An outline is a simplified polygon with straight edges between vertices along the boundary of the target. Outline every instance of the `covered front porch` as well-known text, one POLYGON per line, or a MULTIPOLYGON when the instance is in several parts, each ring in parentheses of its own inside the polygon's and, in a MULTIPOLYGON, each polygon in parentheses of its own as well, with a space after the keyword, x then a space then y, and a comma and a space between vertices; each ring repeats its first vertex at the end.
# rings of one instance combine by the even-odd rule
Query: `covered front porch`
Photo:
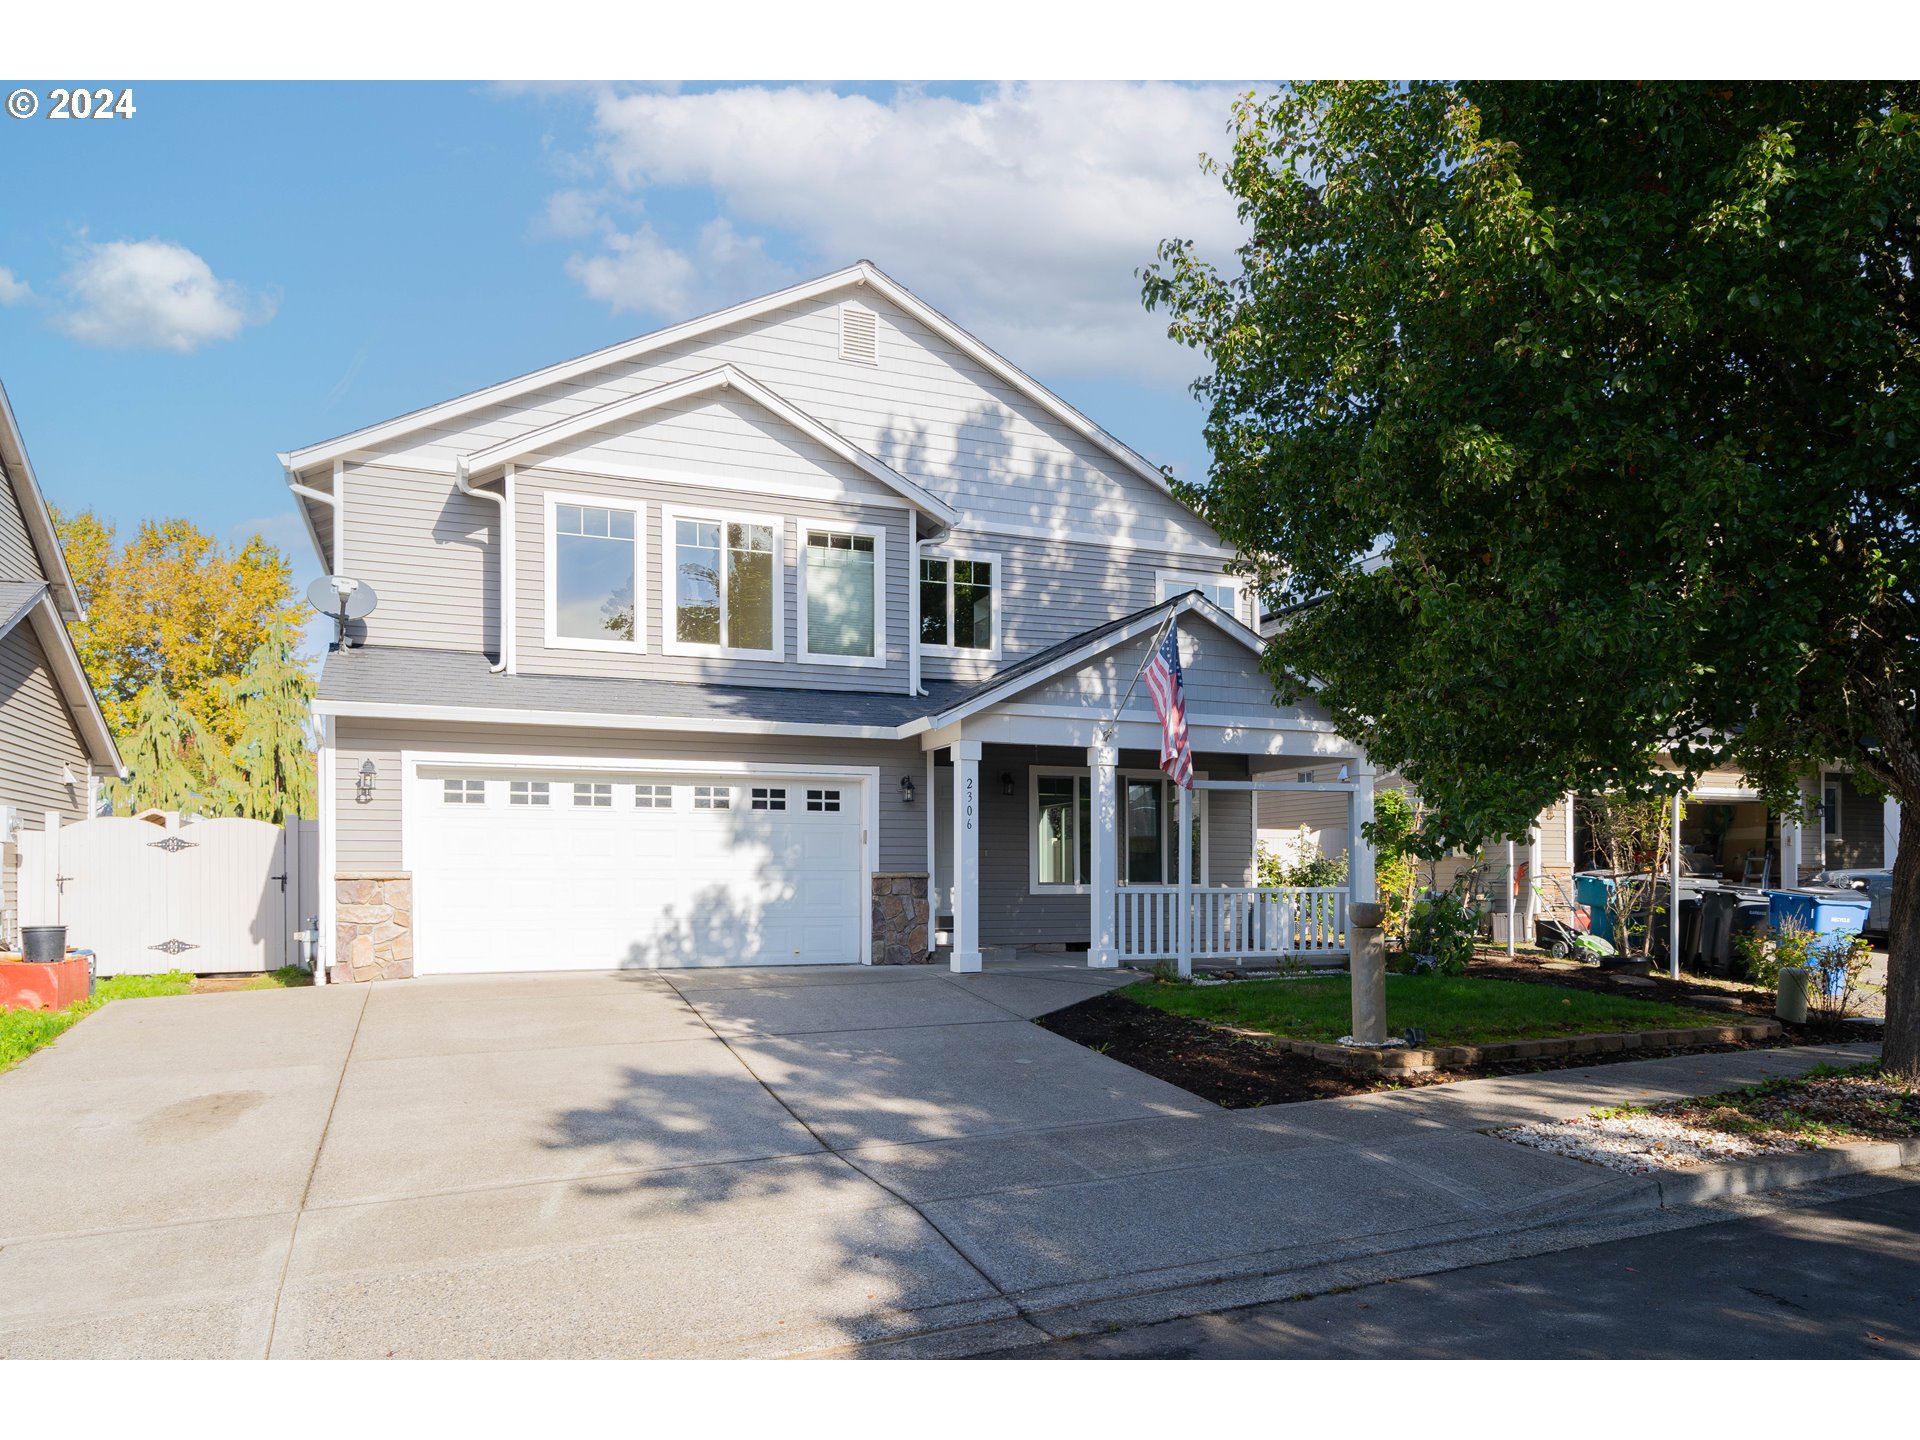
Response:
POLYGON ((1009 947, 1047 946, 1082 952, 1090 968, 1263 966, 1291 958, 1332 965, 1346 959, 1348 902, 1374 898, 1373 853, 1361 830, 1372 819, 1374 774, 1364 755, 1311 706, 1277 706, 1258 664, 1258 638, 1196 596, 1177 603, 1196 780, 1189 791, 1159 772, 1161 727, 1142 690, 1118 708, 1164 615, 1164 606, 1035 672, 986 687, 977 704, 952 708, 924 733, 929 865, 937 944, 954 972, 979 971, 987 954, 1009 947), (1354 841, 1344 888, 1261 887, 1256 869, 1258 796, 1273 791, 1306 793, 1341 809, 1354 841))

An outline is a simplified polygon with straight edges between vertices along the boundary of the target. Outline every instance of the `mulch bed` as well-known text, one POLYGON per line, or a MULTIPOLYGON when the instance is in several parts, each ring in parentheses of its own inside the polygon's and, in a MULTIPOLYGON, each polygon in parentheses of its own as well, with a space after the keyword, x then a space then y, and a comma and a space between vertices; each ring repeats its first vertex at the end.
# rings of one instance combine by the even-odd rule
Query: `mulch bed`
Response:
MULTIPOLYGON (((1617 1063, 1674 1055, 1714 1053, 1805 1042, 1801 1039, 1651 1050, 1495 1063, 1483 1067, 1397 1076, 1354 1074, 1187 1017, 1175 1015, 1108 993, 1040 1017, 1035 1024, 1225 1108, 1237 1109, 1363 1094, 1479 1078, 1617 1063)), ((1521 978, 1502 969, 1490 978, 1521 978)))

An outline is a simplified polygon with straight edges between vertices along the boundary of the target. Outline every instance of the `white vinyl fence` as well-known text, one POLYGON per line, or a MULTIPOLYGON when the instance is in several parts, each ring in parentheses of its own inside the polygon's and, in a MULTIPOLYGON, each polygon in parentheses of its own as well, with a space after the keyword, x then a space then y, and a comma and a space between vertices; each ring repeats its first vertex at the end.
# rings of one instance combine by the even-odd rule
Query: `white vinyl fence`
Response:
POLYGON ((293 936, 318 909, 318 835, 315 821, 294 821, 285 829, 265 822, 233 818, 183 820, 176 814, 151 812, 139 818, 99 817, 65 825, 50 813, 45 830, 21 835, 21 925, 65 925, 68 945, 95 951, 97 973, 104 975, 152 973, 178 969, 206 975, 268 971, 300 958, 293 936))
MULTIPOLYGON (((1251 961, 1289 957, 1344 957, 1347 949, 1347 891, 1343 888, 1267 887, 1197 887, 1192 888, 1192 960, 1251 961)), ((1115 893, 1118 954, 1122 962, 1176 959, 1179 951, 1179 886, 1129 885, 1115 893)))

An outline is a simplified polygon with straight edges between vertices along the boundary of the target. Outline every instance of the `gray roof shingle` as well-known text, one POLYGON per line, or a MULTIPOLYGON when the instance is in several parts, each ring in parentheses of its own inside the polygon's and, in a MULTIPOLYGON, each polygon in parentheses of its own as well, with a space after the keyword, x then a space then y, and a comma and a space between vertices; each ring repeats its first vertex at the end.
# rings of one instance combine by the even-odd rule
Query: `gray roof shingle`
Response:
POLYGON ((15 620, 49 588, 45 581, 0 581, 0 630, 9 629, 15 620))

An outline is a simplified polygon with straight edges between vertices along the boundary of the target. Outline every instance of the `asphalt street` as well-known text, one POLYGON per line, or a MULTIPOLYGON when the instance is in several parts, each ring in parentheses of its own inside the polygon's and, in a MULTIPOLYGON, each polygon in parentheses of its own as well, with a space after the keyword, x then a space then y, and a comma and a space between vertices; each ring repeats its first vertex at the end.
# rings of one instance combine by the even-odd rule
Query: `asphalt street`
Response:
POLYGON ((1008 1352, 1002 1358, 1164 1358, 1809 1359, 1920 1358, 1920 1168, 1909 1168, 1892 1187, 1846 1199, 1336 1293, 1155 1324, 1008 1352))

